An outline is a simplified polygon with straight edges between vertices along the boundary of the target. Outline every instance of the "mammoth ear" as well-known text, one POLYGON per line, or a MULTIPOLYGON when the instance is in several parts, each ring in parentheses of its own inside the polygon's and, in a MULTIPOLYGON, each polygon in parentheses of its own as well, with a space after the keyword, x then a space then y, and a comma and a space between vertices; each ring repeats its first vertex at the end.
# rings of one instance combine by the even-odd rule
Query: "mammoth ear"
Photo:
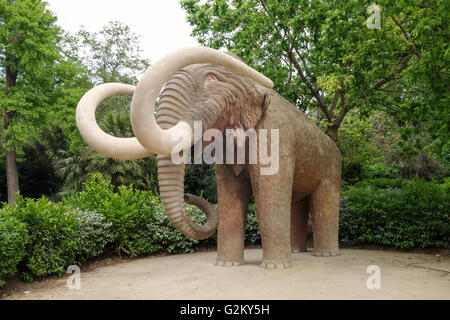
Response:
POLYGON ((258 84, 255 84, 255 88, 261 98, 261 112, 262 110, 261 116, 263 116, 266 112, 270 104, 269 90, 266 88, 258 84))
MULTIPOLYGON (((261 112, 261 117, 264 115, 268 108, 270 104, 269 92, 267 88, 255 83, 255 88, 258 94, 261 98, 261 108, 262 114, 261 112)), ((240 57, 235 54, 231 52, 224 52, 228 55, 242 62, 244 62, 240 57)))

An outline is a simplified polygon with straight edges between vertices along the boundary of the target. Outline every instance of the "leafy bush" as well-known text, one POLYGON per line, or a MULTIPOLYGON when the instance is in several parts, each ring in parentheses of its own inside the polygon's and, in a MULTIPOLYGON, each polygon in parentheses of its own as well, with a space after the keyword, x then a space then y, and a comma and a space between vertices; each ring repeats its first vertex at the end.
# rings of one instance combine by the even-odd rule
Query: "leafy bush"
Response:
POLYGON ((185 181, 184 185, 186 193, 196 194, 204 198, 212 203, 217 203, 217 189, 215 171, 215 166, 213 165, 201 164, 203 165, 186 165, 186 174, 185 181))
POLYGON ((14 208, 9 208, 15 217, 25 224, 28 231, 29 240, 26 247, 26 255, 19 265, 20 275, 24 280, 29 281, 35 278, 50 275, 55 275, 60 276, 65 272, 65 268, 70 265, 75 263, 79 244, 78 237, 78 233, 81 223, 72 215, 66 213, 66 207, 56 204, 45 198, 37 199, 39 200, 26 199, 20 196, 17 199, 17 206, 14 208))
MULTIPOLYGON (((82 210, 95 211, 104 217, 106 222, 111 223, 112 240, 109 240, 119 254, 124 253, 133 258, 140 256, 153 254, 165 250, 170 253, 186 253, 193 252, 195 246, 198 242, 186 238, 172 226, 163 210, 159 199, 148 191, 136 191, 131 187, 121 186, 116 194, 114 191, 114 187, 98 175, 93 175, 90 180, 85 186, 84 191, 64 199, 66 205, 82 210)), ((188 206, 188 212, 201 223, 203 214, 198 209, 188 206)))
POLYGON ((444 190, 444 191, 448 193, 449 191, 450 193, 450 177, 446 177, 448 178, 445 178, 443 184, 441 186, 444 190))
POLYGON ((436 247, 449 248, 450 242, 449 193, 445 191, 443 187, 434 183, 421 180, 400 180, 376 179, 361 182, 343 192, 341 201, 340 230, 341 243, 347 245, 371 244, 382 245, 391 245, 403 249, 414 247, 424 248, 429 247, 436 247))
POLYGON ((364 180, 355 184, 354 187, 357 188, 362 189, 366 188, 385 189, 394 189, 399 190, 406 186, 409 182, 409 180, 401 179, 402 178, 394 179, 383 178, 380 178, 376 179, 370 179, 364 180))
POLYGON ((387 166, 385 163, 381 162, 377 162, 372 164, 363 166, 363 173, 362 175, 363 179, 368 179, 385 178, 392 179, 396 178, 399 174, 399 170, 397 167, 391 166, 387 166))
POLYGON ((259 230, 256 212, 256 207, 254 203, 249 204, 249 210, 247 218, 246 231, 245 237, 246 241, 246 244, 253 245, 260 245, 261 243, 261 236, 259 230))
POLYGON ((105 248, 108 243, 112 242, 113 236, 111 229, 112 223, 106 221, 105 217, 96 211, 83 211, 79 209, 71 209, 68 213, 72 214, 75 218, 77 220, 81 222, 78 231, 78 254, 82 260, 87 260, 87 259, 99 256, 103 253, 105 248))
MULTIPOLYGON (((165 250, 170 253, 188 253, 193 252, 198 242, 185 237, 172 226, 163 210, 159 199, 146 191, 134 191, 132 187, 121 186, 116 194, 110 184, 97 175, 92 177, 85 187, 84 191, 64 199, 61 203, 57 204, 45 198, 35 200, 18 197, 16 208, 8 207, 2 211, 0 231, 5 229, 0 238, 2 246, 0 265, 2 266, 2 277, 15 272, 15 266, 19 264, 19 275, 25 280, 30 281, 36 278, 49 275, 61 276, 69 265, 78 264, 103 253, 109 244, 119 253, 125 253, 131 258, 152 254, 165 250), (20 237, 22 231, 23 247, 28 234, 29 240, 25 250, 20 250, 20 242, 15 247, 13 242, 20 237), (23 227, 12 228, 13 223, 23 227), (16 230, 12 232, 6 231, 6 228, 16 230)), ((187 211, 197 223, 204 223, 205 215, 194 207, 188 206, 187 211)))
MULTIPOLYGON (((152 241, 160 247, 158 248, 165 250, 169 253, 174 254, 194 253, 195 247, 199 242, 186 237, 173 227, 160 205, 154 226, 152 237, 152 241)), ((187 206, 187 212, 196 223, 204 223, 205 219, 202 217, 203 213, 199 210, 191 206, 187 206)))
POLYGON ((155 221, 156 217, 155 213, 159 204, 159 199, 147 191, 134 191, 132 186, 121 186, 115 194, 113 186, 98 175, 93 175, 90 181, 86 184, 83 192, 71 196, 62 201, 67 205, 85 211, 95 211, 102 215, 105 219, 105 221, 111 224, 112 241, 116 250, 119 254, 124 253, 128 255, 132 258, 142 255, 158 252, 161 248, 151 241, 152 235, 155 231, 155 221))
POLYGON ((17 270, 17 264, 21 261, 25 254, 25 248, 27 241, 27 233, 25 225, 11 215, 8 209, 0 213, 0 287, 4 285, 4 280, 8 277, 14 274, 17 270))

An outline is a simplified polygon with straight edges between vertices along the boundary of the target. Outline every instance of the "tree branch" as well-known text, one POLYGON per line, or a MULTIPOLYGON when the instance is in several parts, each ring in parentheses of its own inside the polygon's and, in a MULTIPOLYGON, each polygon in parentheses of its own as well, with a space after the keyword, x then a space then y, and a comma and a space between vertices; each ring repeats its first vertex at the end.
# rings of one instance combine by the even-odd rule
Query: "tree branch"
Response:
POLYGON ((341 90, 337 90, 335 94, 335 96, 332 104, 330 109, 330 113, 333 114, 336 107, 339 99, 341 96, 341 90))
MULTIPOLYGON (((410 44, 412 48, 413 52, 418 58, 420 61, 422 58, 422 57, 417 48, 417 47, 414 42, 411 38, 409 34, 400 22, 393 16, 391 17, 395 24, 399 27, 403 34, 410 44)), ((435 74, 439 81, 443 82, 443 79, 439 71, 438 70, 435 74)))
POLYGON ((290 52, 287 52, 289 61, 292 63, 299 73, 299 75, 303 81, 310 91, 312 96, 316 99, 320 108, 324 113, 329 121, 332 121, 333 117, 332 115, 326 106, 320 94, 320 91, 313 87, 313 86, 308 80, 305 75, 301 66, 295 57, 292 51, 288 51, 290 52))
POLYGON ((393 16, 391 18, 400 29, 412 47, 413 51, 414 54, 420 59, 422 59, 422 57, 419 52, 415 44, 410 37, 408 32, 406 30, 397 19, 393 16))
POLYGON ((410 54, 403 62, 399 68, 386 77, 384 78, 375 85, 372 89, 372 90, 376 91, 382 88, 384 85, 393 80, 395 80, 396 76, 402 72, 408 67, 410 59, 411 59, 411 55, 410 54))

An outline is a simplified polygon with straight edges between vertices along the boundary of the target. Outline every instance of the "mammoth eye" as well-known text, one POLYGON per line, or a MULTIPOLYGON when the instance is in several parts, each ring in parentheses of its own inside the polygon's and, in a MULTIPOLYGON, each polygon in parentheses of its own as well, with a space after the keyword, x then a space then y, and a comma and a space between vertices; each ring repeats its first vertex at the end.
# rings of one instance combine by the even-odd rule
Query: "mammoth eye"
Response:
POLYGON ((215 81, 219 80, 213 75, 211 74, 206 77, 206 81, 215 81))

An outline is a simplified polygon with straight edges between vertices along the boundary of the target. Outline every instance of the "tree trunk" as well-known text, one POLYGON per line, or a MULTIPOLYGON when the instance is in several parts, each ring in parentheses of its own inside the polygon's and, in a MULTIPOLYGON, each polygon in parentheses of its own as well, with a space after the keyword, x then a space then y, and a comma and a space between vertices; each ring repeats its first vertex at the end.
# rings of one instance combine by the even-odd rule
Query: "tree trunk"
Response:
POLYGON ((15 194, 19 191, 19 178, 16 159, 16 151, 6 151, 6 164, 7 182, 8 198, 8 202, 11 206, 15 206, 16 202, 16 198, 15 194))
MULTIPOLYGON (((11 206, 15 206, 16 202, 15 194, 19 191, 19 175, 17 166, 16 155, 16 150, 7 150, 5 147, 6 151, 6 168, 7 184, 8 202, 11 206)), ((6 71, 6 82, 5 93, 8 97, 10 87, 11 89, 16 83, 17 75, 12 73, 8 66, 5 71, 6 71)), ((10 119, 14 116, 14 112, 8 112, 5 107, 3 110, 4 126, 5 130, 7 130, 10 123, 10 119)), ((5 141, 5 146, 9 140, 9 136, 6 136, 5 141)))
MULTIPOLYGON (((339 136, 339 129, 345 117, 349 111, 345 106, 345 93, 341 92, 342 105, 341 109, 340 114, 337 118, 335 118, 332 125, 328 126, 327 135, 337 144, 339 136)), ((337 102, 337 98, 333 106, 332 105, 331 113, 332 113, 337 102)))
POLYGON ((326 132, 329 137, 335 142, 337 143, 338 141, 338 137, 339 127, 335 126, 330 126, 326 132))
POLYGON ((113 173, 111 179, 111 183, 114 187, 114 192, 117 193, 118 193, 119 189, 119 186, 118 175, 117 173, 113 173))

